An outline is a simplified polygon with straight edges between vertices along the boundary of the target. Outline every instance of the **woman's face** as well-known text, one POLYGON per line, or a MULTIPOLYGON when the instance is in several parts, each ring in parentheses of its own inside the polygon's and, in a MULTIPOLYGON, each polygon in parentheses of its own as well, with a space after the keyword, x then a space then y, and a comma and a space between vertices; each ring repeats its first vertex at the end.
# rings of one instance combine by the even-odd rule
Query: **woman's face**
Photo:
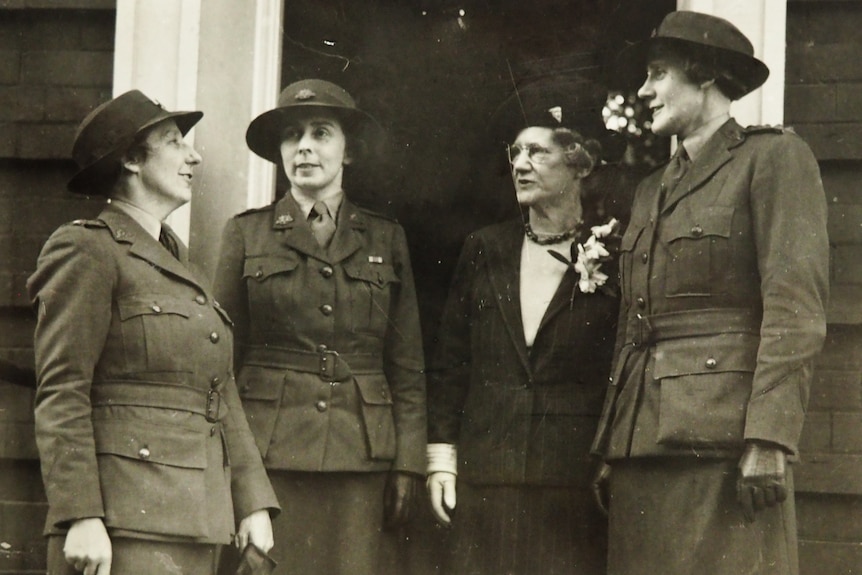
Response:
POLYGON ((340 122, 331 112, 321 111, 305 117, 298 118, 290 123, 282 132, 280 150, 285 172, 293 187, 313 197, 324 197, 327 193, 340 190, 342 185, 343 167, 351 162, 346 152, 346 138, 340 122))
POLYGON ((190 201, 192 192, 193 167, 201 162, 201 156, 183 139, 183 135, 173 119, 169 119, 157 124, 150 130, 145 139, 144 144, 148 151, 145 159, 128 162, 126 166, 139 173, 143 185, 162 201, 176 208, 190 201))
POLYGON ((529 127, 520 132, 513 144, 509 147, 511 167, 511 171, 518 201, 521 205, 528 206, 552 205, 561 201, 571 190, 576 178, 577 172, 575 168, 567 164, 564 149, 554 141, 552 129, 544 127, 529 127))

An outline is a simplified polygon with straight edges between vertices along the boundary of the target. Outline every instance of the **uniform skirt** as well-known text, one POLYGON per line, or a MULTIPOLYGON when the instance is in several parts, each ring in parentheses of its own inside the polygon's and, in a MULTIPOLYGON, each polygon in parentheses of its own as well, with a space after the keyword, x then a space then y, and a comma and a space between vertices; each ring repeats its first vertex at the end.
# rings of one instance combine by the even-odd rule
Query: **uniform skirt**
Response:
POLYGON ((608 575, 701 575, 738 575, 742 573, 755 573, 759 575, 798 575, 797 541, 792 471, 788 466, 788 498, 783 504, 758 512, 754 523, 747 523, 736 500, 737 461, 728 460, 701 460, 677 458, 645 458, 612 461, 608 569, 608 575))
POLYGON ((450 540, 451 548, 446 571, 447 575, 604 575, 607 549, 606 519, 598 509, 589 490, 584 488, 533 486, 473 486, 463 482, 457 485, 457 503, 450 540))
POLYGON ((383 495, 388 473, 314 472, 300 472, 269 470, 270 479, 283 511, 273 522, 275 546, 270 554, 278 563, 275 573, 282 575, 380 575, 383 546, 394 544, 389 534, 383 532, 383 495))

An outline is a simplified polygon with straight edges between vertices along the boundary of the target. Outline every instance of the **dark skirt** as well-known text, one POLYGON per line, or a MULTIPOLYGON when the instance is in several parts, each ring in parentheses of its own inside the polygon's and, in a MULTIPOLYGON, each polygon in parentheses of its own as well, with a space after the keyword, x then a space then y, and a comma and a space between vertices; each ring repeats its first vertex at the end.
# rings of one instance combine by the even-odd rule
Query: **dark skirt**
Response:
POLYGON ((604 575, 607 549, 606 520, 596 506, 588 489, 565 487, 527 486, 475 486, 460 482, 457 487, 457 503, 450 540, 452 544, 446 573, 450 575, 604 575))
POLYGON ((686 575, 690 574, 735 575, 746 573, 761 575, 798 575, 797 542, 792 470, 788 468, 789 497, 784 504, 758 512, 754 523, 746 523, 736 499, 737 462, 730 460, 703 460, 676 458, 647 458, 612 461, 608 575, 686 575))
POLYGON ((383 495, 387 473, 319 473, 269 470, 270 480, 283 510, 273 523, 275 546, 270 554, 278 563, 276 574, 317 575, 380 575, 383 546, 394 544, 391 536, 383 531, 383 495))
MULTIPOLYGON (((112 557, 111 575, 215 575, 221 546, 208 544, 180 543, 112 537, 112 557)), ((58 535, 48 537, 47 575, 78 575, 81 574, 65 561, 63 550, 66 535, 58 535)))

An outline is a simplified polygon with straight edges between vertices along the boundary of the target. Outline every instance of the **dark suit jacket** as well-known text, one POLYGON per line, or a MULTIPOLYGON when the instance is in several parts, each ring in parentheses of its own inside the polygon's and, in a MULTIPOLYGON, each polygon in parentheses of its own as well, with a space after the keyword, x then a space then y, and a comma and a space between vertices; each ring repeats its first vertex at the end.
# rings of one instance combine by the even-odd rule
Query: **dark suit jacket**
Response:
POLYGON ((400 224, 355 206, 345 198, 338 213, 338 226, 327 251, 320 248, 294 199, 289 194, 275 204, 235 216, 226 225, 216 280, 216 296, 236 321, 240 393, 253 432, 267 468, 303 471, 375 471, 394 470, 423 473, 426 436, 425 380, 417 302, 405 236, 400 224), (343 360, 350 367, 349 377, 320 368, 343 360))
MULTIPOLYGON (((590 467, 589 446, 596 428, 611 361, 618 306, 617 298, 601 290, 587 295, 576 290, 577 274, 570 268, 548 307, 531 350, 526 347, 520 311, 520 253, 524 236, 522 221, 515 220, 481 229, 467 239, 458 264, 440 329, 438 345, 429 373, 429 441, 458 444, 459 479, 482 484, 524 484, 587 485, 590 467)), ((577 241, 583 242, 589 234, 588 228, 577 241)), ((604 269, 613 277, 616 270, 604 269)))
POLYGON ((779 128, 742 128, 731 119, 711 137, 660 209, 661 170, 646 178, 637 189, 630 222, 621 246, 622 303, 614 375, 594 449, 609 458, 666 455, 740 457, 745 440, 756 439, 775 443, 796 454, 812 377, 813 360, 825 339, 829 265, 825 198, 817 164, 808 146, 797 135, 779 128))
POLYGON ((77 518, 103 517, 111 535, 228 544, 236 521, 259 509, 278 507, 242 411, 233 376, 231 323, 198 275, 188 268, 185 247, 178 261, 130 217, 109 205, 95 221, 80 220, 59 228, 45 244, 27 288, 38 310, 35 346, 38 385, 35 409, 36 435, 49 507, 46 532, 59 533, 77 518))

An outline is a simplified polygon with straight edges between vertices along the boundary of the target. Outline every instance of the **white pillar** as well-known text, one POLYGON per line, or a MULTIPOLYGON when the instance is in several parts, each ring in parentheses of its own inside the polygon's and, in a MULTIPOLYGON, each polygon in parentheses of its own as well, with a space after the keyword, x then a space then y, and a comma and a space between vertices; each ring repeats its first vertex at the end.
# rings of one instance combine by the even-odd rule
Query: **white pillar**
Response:
MULTIPOLYGON (((134 88, 139 89, 171 110, 186 110, 197 109, 198 51, 201 0, 117 0, 113 90, 115 96, 134 88)), ((168 221, 184 241, 188 244, 191 206, 187 205, 172 213, 168 221)), ((189 142, 194 143, 194 131, 187 138, 189 142)))
POLYGON ((753 44, 755 56, 766 63, 770 71, 769 78, 762 87, 733 104, 732 113, 741 125, 756 124, 783 124, 785 77, 786 23, 786 0, 678 0, 677 5, 678 10, 687 10, 711 14, 725 19, 731 22, 743 32, 753 44))

